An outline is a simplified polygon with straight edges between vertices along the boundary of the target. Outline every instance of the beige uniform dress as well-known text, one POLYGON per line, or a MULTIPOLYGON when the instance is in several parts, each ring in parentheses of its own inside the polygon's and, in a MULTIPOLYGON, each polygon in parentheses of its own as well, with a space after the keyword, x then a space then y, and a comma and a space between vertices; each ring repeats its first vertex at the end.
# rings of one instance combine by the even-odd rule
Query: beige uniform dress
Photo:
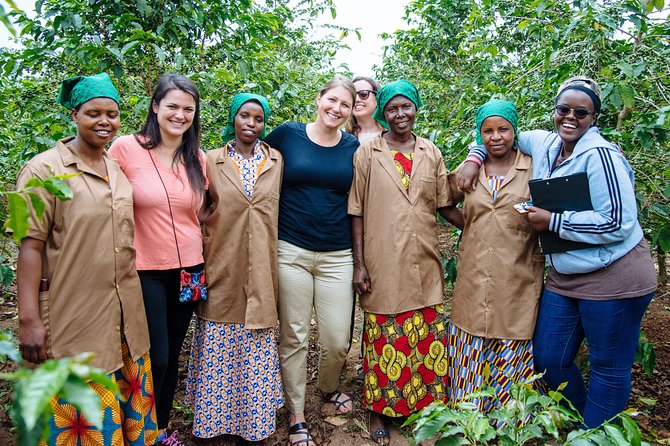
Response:
POLYGON ((446 394, 446 319, 444 313, 443 273, 438 246, 437 209, 450 204, 447 183, 447 172, 439 149, 428 140, 415 136, 416 142, 412 155, 393 154, 382 136, 363 142, 354 156, 354 178, 349 199, 349 214, 364 218, 364 255, 372 291, 360 297, 360 303, 365 313, 364 340, 365 404, 368 409, 393 417, 406 416, 437 400, 443 400, 446 394))
POLYGON ((207 301, 199 303, 187 378, 186 401, 194 408, 193 434, 201 438, 211 438, 226 434, 240 436, 249 441, 260 441, 270 436, 275 430, 276 412, 283 404, 279 358, 274 332, 277 322, 277 237, 278 205, 281 186, 283 161, 279 152, 260 141, 249 160, 234 151, 234 143, 227 144, 224 148, 207 152, 207 170, 211 211, 203 228, 205 265, 209 289, 207 301))
POLYGON ((456 171, 448 175, 450 192, 455 202, 463 202, 464 227, 459 252, 458 276, 455 285, 449 331, 450 399, 457 400, 485 385, 491 385, 496 391, 499 403, 494 405, 490 399, 477 399, 473 401, 482 411, 489 411, 510 399, 509 389, 512 383, 528 379, 533 373, 532 339, 543 281, 544 259, 540 252, 537 235, 531 228, 526 216, 516 211, 513 205, 530 200, 528 182, 532 177, 531 158, 517 150, 514 164, 504 177, 487 177, 484 168, 480 169, 477 187, 472 193, 464 194, 456 184, 456 171))
POLYGON ((31 214, 27 236, 45 242, 42 258, 42 277, 48 282, 48 291, 41 291, 39 297, 40 316, 48 332, 49 355, 54 358, 72 357, 84 352, 94 352, 92 364, 106 371, 119 384, 120 396, 92 384, 93 389, 100 395, 102 408, 111 414, 103 420, 103 429, 80 429, 79 412, 62 399, 53 400, 54 415, 50 421, 52 429, 49 444, 63 444, 74 439, 87 437, 96 444, 138 444, 153 444, 156 425, 150 362, 148 358, 149 338, 139 279, 135 267, 133 206, 131 185, 116 163, 105 154, 104 159, 108 177, 102 177, 85 164, 71 145, 71 138, 58 141, 56 147, 34 157, 19 172, 16 189, 22 189, 31 178, 44 179, 53 175, 76 174, 65 180, 73 192, 72 200, 60 201, 43 189, 32 189, 46 205, 41 219, 31 214), (124 424, 124 419, 134 419, 133 423, 124 424))

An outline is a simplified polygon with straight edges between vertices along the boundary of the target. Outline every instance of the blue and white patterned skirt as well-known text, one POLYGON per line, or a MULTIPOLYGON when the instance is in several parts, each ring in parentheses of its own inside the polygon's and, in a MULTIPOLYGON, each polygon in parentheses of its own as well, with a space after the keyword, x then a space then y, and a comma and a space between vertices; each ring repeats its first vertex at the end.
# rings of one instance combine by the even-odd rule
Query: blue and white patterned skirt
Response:
POLYGON ((273 329, 246 329, 243 325, 212 322, 197 317, 189 363, 185 401, 194 411, 193 435, 202 438, 211 438, 226 434, 239 436, 249 441, 259 441, 268 437, 275 431, 277 410, 284 404, 278 352, 273 329))

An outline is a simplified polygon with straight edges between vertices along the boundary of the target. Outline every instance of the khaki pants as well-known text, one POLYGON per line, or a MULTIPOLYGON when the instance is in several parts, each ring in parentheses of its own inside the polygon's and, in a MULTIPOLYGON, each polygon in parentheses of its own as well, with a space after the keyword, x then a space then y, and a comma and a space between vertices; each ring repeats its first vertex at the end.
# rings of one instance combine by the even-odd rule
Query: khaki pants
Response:
POLYGON ((348 352, 354 300, 352 287, 353 261, 351 249, 326 252, 317 252, 304 249, 279 239, 278 254, 280 340, 279 351, 286 406, 291 413, 299 413, 304 412, 306 383, 306 368, 312 310, 314 308, 318 325, 320 350, 318 387, 324 394, 338 389, 340 375, 348 352))

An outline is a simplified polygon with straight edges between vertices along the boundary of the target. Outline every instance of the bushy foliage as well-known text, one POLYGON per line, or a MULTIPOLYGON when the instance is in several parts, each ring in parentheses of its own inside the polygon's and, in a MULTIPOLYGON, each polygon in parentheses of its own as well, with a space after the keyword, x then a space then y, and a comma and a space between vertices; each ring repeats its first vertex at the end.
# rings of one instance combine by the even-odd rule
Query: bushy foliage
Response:
POLYGON ((421 411, 409 417, 405 425, 413 425, 413 437, 417 444, 428 439, 436 439, 435 446, 484 445, 517 446, 528 444, 545 444, 547 440, 556 441, 560 444, 575 446, 619 446, 630 445, 639 446, 648 444, 642 441, 640 429, 628 413, 621 413, 598 428, 586 429, 580 427, 584 420, 559 391, 549 391, 545 394, 538 392, 535 383, 542 375, 536 375, 525 382, 511 384, 510 398, 504 405, 499 401, 493 388, 487 387, 467 395, 462 402, 433 403, 421 411), (474 401, 489 397, 497 408, 489 413, 482 413, 474 401))
MULTIPOLYGON (((406 18, 413 28, 392 33, 383 65, 378 68, 379 77, 388 80, 406 77, 417 83, 425 100, 417 122, 418 132, 433 139, 443 151, 449 167, 454 167, 464 158, 467 145, 472 141, 476 108, 493 96, 516 102, 520 117, 520 129, 553 129, 552 112, 556 90, 564 79, 573 75, 585 75, 595 78, 603 89, 603 110, 598 122, 604 134, 621 146, 636 173, 640 214, 646 236, 661 254, 670 248, 670 67, 667 62, 670 57, 670 32, 664 0, 575 0, 568 2, 560 0, 415 0, 407 7, 406 18)), ((664 259, 658 263, 664 268, 664 259)))

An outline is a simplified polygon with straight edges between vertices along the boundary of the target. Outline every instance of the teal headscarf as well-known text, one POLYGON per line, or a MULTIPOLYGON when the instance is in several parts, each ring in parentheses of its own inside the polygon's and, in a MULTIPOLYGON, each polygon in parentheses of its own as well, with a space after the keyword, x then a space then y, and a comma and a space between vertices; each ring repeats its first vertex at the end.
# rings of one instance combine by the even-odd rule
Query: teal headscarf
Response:
POLYGON ((377 106, 373 118, 386 128, 388 129, 389 127, 383 113, 384 109, 388 102, 396 96, 401 95, 412 101, 418 110, 423 104, 419 96, 417 88, 409 81, 403 79, 389 83, 380 89, 377 95, 377 106))
POLYGON ((262 106, 264 113, 264 127, 261 133, 261 138, 265 137, 267 120, 270 118, 270 108, 267 99, 260 95, 249 93, 241 93, 234 96, 230 106, 226 128, 223 133, 224 142, 227 142, 235 138, 235 134, 234 119, 240 108, 247 102, 252 101, 256 101, 262 106))
POLYGON ((515 105, 512 103, 507 101, 496 99, 490 99, 489 101, 478 108, 476 116, 476 140, 479 145, 483 144, 480 131, 482 124, 488 117, 495 116, 501 117, 507 120, 513 127, 516 136, 518 132, 518 117, 515 105))
POLYGON ((59 91, 57 102, 62 105, 71 110, 92 99, 103 97, 112 99, 118 104, 120 103, 118 93, 108 74, 103 73, 92 76, 78 76, 67 79, 63 81, 59 91))

